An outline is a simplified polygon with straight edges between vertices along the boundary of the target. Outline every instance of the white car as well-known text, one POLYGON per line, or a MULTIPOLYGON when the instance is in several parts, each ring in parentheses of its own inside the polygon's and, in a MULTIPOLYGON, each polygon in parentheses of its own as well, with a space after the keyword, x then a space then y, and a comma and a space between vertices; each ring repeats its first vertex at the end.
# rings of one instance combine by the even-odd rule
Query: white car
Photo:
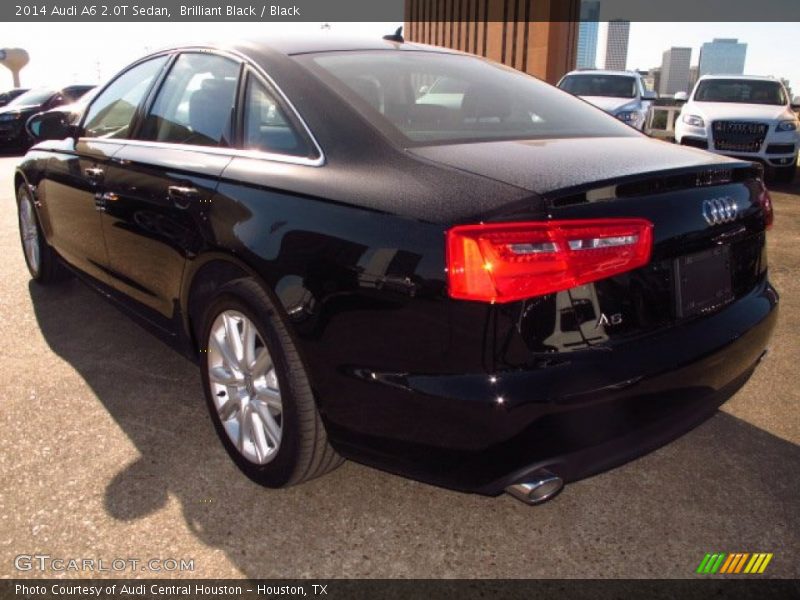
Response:
MULTIPOLYGON (((790 182, 796 173, 800 143, 800 123, 785 88, 781 82, 771 77, 728 75, 708 75, 699 79, 676 121, 675 130, 676 141, 680 144, 707 149, 713 152, 760 162, 773 170, 777 179, 790 182)), ((794 104, 800 103, 800 98, 795 98, 794 104)))
POLYGON ((557 84, 559 88, 585 100, 640 131, 644 129, 648 112, 657 94, 646 89, 641 75, 637 72, 604 70, 578 70, 566 74, 557 84))

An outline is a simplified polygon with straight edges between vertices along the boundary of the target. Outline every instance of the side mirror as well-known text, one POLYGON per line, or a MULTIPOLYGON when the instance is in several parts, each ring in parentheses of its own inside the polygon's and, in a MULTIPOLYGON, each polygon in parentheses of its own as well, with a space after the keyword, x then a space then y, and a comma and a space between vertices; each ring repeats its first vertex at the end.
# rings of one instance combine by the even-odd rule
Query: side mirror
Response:
POLYGON ((677 102, 682 102, 684 103, 688 101, 688 94, 685 92, 681 91, 674 94, 674 100, 677 102))
POLYGON ((26 129, 28 133, 35 142, 54 139, 64 139, 71 136, 74 128, 70 124, 70 114, 60 111, 47 111, 49 112, 39 113, 29 118, 26 124, 26 129))
POLYGON ((650 90, 645 90, 643 93, 643 99, 648 100, 654 100, 658 98, 658 96, 657 92, 650 90))

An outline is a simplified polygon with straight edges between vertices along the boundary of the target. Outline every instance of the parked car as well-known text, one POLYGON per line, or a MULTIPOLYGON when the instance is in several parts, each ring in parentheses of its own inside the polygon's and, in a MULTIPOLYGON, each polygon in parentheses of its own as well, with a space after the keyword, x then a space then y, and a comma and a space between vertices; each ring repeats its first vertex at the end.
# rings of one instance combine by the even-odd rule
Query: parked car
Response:
POLYGON ((99 88, 95 87, 83 95, 76 101, 70 104, 58 106, 49 110, 38 113, 29 118, 26 124, 28 137, 32 140, 39 139, 50 139, 69 126, 77 126, 87 106, 99 88))
MULTIPOLYGON (((706 75, 699 79, 676 122, 675 131, 676 141, 681 144, 706 149, 714 152, 744 159, 758 161, 775 173, 777 180, 792 181, 797 170, 798 152, 800 145, 800 122, 792 107, 789 96, 782 82, 771 77, 718 75, 706 75)), ((800 97, 793 102, 800 105, 800 97)))
POLYGON ((28 119, 35 114, 43 111, 74 102, 95 86, 88 85, 73 85, 58 90, 47 88, 38 88, 30 90, 18 96, 0 110, 0 150, 7 149, 27 149, 32 141, 28 135, 25 126, 28 119))
POLYGON ((51 124, 50 135, 28 152, 15 174, 22 245, 31 277, 41 285, 54 283, 69 269, 199 364, 205 398, 221 443, 241 470, 256 482, 274 487, 299 483, 335 468, 344 457, 449 488, 487 494, 509 492, 531 504, 547 500, 569 482, 624 462, 671 440, 707 418, 748 379, 763 355, 776 320, 778 296, 768 281, 765 244, 773 210, 757 165, 652 140, 555 87, 482 58, 422 45, 381 40, 355 43, 328 38, 314 41, 248 42, 231 47, 191 46, 151 54, 122 71, 93 98, 76 127, 54 113, 36 116, 30 126, 51 124), (419 81, 460 80, 465 93, 459 104, 418 104, 419 81))
POLYGON ((577 70, 567 74, 558 83, 559 88, 581 98, 605 111, 642 132, 645 126, 648 112, 657 96, 655 92, 647 90, 642 77, 637 71, 577 70))
POLYGON ((24 88, 14 88, 16 89, 9 90, 0 94, 0 107, 6 106, 10 102, 15 98, 20 95, 28 91, 28 89, 24 88))

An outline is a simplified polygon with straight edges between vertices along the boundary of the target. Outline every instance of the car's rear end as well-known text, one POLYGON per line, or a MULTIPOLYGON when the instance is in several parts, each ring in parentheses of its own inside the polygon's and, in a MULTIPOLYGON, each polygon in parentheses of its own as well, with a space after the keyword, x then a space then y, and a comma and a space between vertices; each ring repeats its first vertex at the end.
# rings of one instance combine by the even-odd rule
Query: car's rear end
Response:
MULTIPOLYGON (((771 201, 754 168, 742 163, 727 168, 695 169, 678 174, 643 177, 609 188, 586 188, 548 197, 548 220, 527 223, 511 215, 489 224, 451 229, 450 294, 477 305, 494 302, 485 326, 487 371, 491 377, 475 375, 472 383, 496 402, 495 411, 486 410, 482 429, 490 433, 477 464, 465 460, 457 469, 465 484, 491 493, 524 481, 544 481, 543 469, 568 482, 622 462, 664 443, 711 415, 746 380, 764 354, 776 319, 777 295, 767 280, 766 231, 772 220, 771 201)), ((462 328, 475 321, 479 308, 463 306, 452 309, 463 316, 462 328)), ((467 446, 475 442, 466 426, 461 439, 452 439, 450 444, 467 446)))
MULTIPOLYGON (((771 202, 757 165, 647 139, 584 103, 533 80, 474 58, 387 52, 304 57, 303 61, 411 159, 442 167, 442 184, 468 173, 525 191, 508 201, 499 194, 488 211, 464 204, 458 216, 440 227, 424 225, 441 238, 445 286, 423 281, 420 289, 442 289, 449 331, 436 360, 382 364, 379 356, 364 357, 350 372, 363 379, 365 388, 347 388, 359 411, 359 432, 330 429, 341 453, 394 471, 452 488, 495 494, 507 489, 531 503, 552 496, 562 484, 614 466, 664 444, 708 417, 745 382, 763 356, 775 324, 778 296, 767 280, 766 233, 773 219, 771 202), (428 85, 444 77, 460 82, 463 98, 439 107, 392 89, 406 78, 412 92, 418 84, 428 85)), ((415 303, 419 315, 441 315, 439 305, 421 291, 415 303)), ((409 271, 408 281, 422 281, 409 271)))

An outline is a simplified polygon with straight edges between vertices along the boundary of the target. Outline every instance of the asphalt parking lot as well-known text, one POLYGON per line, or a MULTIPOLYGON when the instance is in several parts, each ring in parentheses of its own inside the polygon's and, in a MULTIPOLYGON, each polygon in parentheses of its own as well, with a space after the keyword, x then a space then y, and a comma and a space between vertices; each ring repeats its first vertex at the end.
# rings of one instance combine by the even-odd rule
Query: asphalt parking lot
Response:
POLYGON ((0 424, 0 577, 59 575, 14 569, 19 554, 42 554, 64 558, 192 559, 193 572, 133 574, 197 577, 503 577, 514 578, 605 577, 690 577, 706 552, 774 552, 765 576, 800 578, 800 387, 796 379, 800 362, 800 182, 773 192, 777 220, 769 238, 771 279, 782 295, 780 319, 770 355, 743 389, 716 416, 672 444, 613 471, 568 486, 556 500, 532 509, 506 495, 494 498, 456 493, 413 482, 348 462, 332 474, 299 487, 277 491, 260 488, 239 473, 218 442, 206 412, 197 369, 77 281, 49 289, 30 283, 18 237, 12 179, 17 157, 0 157, 0 338, 0 424))

